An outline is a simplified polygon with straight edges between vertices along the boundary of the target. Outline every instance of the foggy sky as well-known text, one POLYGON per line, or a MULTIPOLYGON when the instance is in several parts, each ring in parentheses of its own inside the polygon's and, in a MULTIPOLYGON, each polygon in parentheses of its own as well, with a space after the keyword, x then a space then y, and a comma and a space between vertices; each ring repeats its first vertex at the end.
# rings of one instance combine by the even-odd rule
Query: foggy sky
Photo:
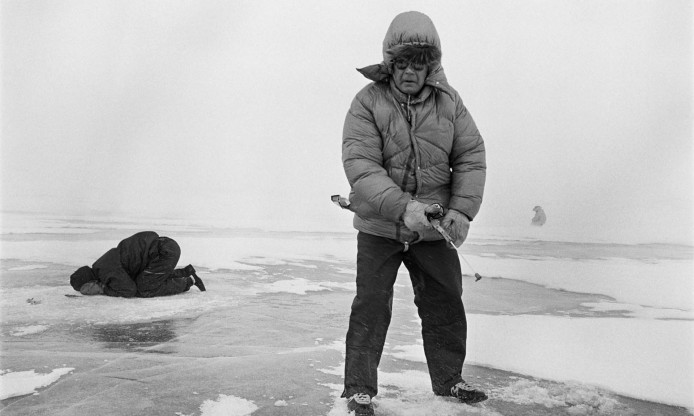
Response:
POLYGON ((2 0, 2 75, 1 210, 21 210, 89 215, 103 214, 219 220, 231 225, 350 230, 352 217, 331 205, 329 195, 350 191, 341 166, 341 135, 345 114, 355 93, 369 82, 354 69, 382 61, 381 44, 390 20, 401 11, 419 10, 431 16, 442 39, 442 65, 478 125, 487 147, 488 176, 484 202, 473 227, 528 226, 536 204, 547 211, 548 227, 609 237, 635 232, 646 239, 691 242, 693 222, 692 73, 692 4, 689 0, 529 1, 370 2, 280 1, 230 1, 2 0))

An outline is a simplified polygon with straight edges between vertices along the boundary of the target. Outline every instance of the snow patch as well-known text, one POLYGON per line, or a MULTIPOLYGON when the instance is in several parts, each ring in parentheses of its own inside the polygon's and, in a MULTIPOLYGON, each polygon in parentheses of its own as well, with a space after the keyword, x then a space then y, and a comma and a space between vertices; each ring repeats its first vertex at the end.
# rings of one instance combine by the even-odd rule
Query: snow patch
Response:
POLYGON ((519 256, 515 258, 493 258, 471 255, 466 255, 466 259, 478 270, 486 272, 489 276, 496 276, 538 284, 548 288, 565 290, 574 292, 606 295, 620 302, 659 308, 671 308, 670 311, 676 311, 675 319, 680 319, 680 311, 692 311, 694 307, 694 282, 691 278, 694 273, 692 261, 662 259, 654 263, 622 258, 591 260, 577 260, 546 258, 536 258, 532 256, 519 256))
POLYGON ((220 394, 216 400, 207 400, 200 406, 201 416, 246 416, 251 414, 258 409, 254 402, 242 398, 220 394))
POLYGON ((4 400, 8 398, 36 393, 36 389, 48 386, 56 381, 62 376, 71 372, 74 368, 64 367, 52 370, 50 373, 37 373, 33 370, 16 372, 9 370, 0 370, 0 400, 4 400))
POLYGON ((468 338, 466 362, 515 372, 535 377, 564 382, 577 381, 587 384, 607 387, 612 391, 641 399, 693 408, 694 404, 694 381, 691 376, 694 371, 694 355, 691 350, 694 343, 694 322, 679 320, 655 320, 612 318, 566 318, 551 316, 521 315, 517 316, 499 316, 468 314, 468 338))
POLYGON ((10 332, 12 336, 22 336, 34 334, 42 332, 48 329, 50 327, 46 325, 30 325, 26 326, 17 327, 14 331, 10 332))
MULTIPOLYGON (((482 407, 465 405, 454 399, 435 396, 431 390, 430 378, 427 372, 409 370, 398 373, 379 372, 379 395, 375 397, 373 401, 377 414, 392 416, 456 416, 462 414, 471 414, 485 416, 502 416, 498 412, 482 407)), ((333 406, 327 416, 350 416, 351 414, 347 412, 346 399, 339 397, 343 385, 332 385, 334 400, 333 406)))
POLYGON ((20 266, 9 268, 8 271, 26 271, 38 269, 44 269, 48 267, 44 265, 26 265, 24 266, 20 266))
POLYGON ((274 265, 276 266, 281 265, 285 265, 288 263, 280 259, 275 258, 261 257, 250 257, 252 258, 247 258, 243 260, 245 264, 246 263, 254 265, 259 265, 270 266, 274 265))
POLYGON ((353 289, 354 284, 351 282, 347 283, 329 282, 311 282, 310 280, 302 278, 296 278, 292 279, 282 280, 267 284, 259 284, 256 288, 259 293, 288 293, 302 295, 306 295, 307 292, 330 291, 334 288, 338 289, 349 290, 353 289))
POLYGON ((142 298, 119 298, 104 296, 80 296, 70 285, 65 286, 36 286, 12 288, 2 288, 0 291, 3 301, 0 307, 4 322, 29 323, 41 322, 47 324, 58 322, 66 323, 81 322, 103 323, 122 322, 136 322, 144 320, 162 319, 187 313, 212 309, 228 302, 235 296, 220 290, 200 292, 195 289, 176 296, 146 299, 142 298), (36 304, 26 303, 29 296, 36 300, 36 304), (77 298, 67 298, 64 294, 77 294, 77 298))
POLYGON ((611 415, 624 406, 608 394, 595 387, 575 383, 559 384, 522 379, 516 381, 505 387, 491 391, 494 398, 525 405, 530 404, 539 404, 549 408, 560 407, 566 407, 569 414, 576 415, 611 415))
POLYGON ((418 344, 412 345, 401 345, 393 347, 391 351, 384 353, 395 358, 405 360, 416 362, 421 362, 426 363, 426 359, 423 347, 423 342, 421 339, 417 339, 418 344))

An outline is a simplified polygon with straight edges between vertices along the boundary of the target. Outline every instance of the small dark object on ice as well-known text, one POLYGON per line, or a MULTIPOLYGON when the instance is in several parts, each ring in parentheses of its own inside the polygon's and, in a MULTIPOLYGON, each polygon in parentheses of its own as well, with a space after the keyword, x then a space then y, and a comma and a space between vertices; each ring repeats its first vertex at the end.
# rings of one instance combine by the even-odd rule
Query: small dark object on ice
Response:
POLYGON ((482 277, 479 273, 475 273, 475 279, 476 277, 475 281, 479 281, 482 277))
POLYGON ((26 300, 28 304, 35 305, 39 304, 42 302, 39 300, 35 300, 34 298, 30 298, 26 300))
POLYGON ((70 294, 65 294, 66 297, 75 298, 81 297, 82 296, 70 294))

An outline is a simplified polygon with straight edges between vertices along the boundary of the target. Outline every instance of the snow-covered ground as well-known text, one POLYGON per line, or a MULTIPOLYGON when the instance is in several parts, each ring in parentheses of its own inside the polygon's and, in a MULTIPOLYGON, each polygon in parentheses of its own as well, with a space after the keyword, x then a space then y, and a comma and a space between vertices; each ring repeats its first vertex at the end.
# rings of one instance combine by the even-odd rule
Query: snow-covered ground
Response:
MULTIPOLYGON (((383 360, 396 364, 381 371, 382 390, 376 401, 381 415, 511 414, 491 400, 569 409, 571 414, 614 414, 620 403, 611 393, 693 409, 694 405, 694 298, 692 248, 687 246, 583 244, 554 242, 538 245, 537 240, 489 239, 475 234, 460 251, 475 270, 485 276, 479 283, 466 276, 464 299, 468 313, 468 363, 523 375, 501 382, 486 382, 492 397, 486 407, 469 407, 461 414, 460 405, 431 395, 416 315, 404 267, 396 285, 395 315, 383 360)), ((221 316, 237 307, 239 311, 256 301, 271 308, 274 303, 298 314, 281 316, 288 325, 301 321, 305 314, 316 314, 318 333, 322 324, 326 333, 310 343, 294 343, 282 353, 316 352, 341 355, 351 299, 356 251, 354 233, 299 233, 213 228, 180 223, 153 224, 42 218, 38 221, 24 217, 4 221, 0 252, 2 263, 2 335, 4 356, 0 371, 0 396, 3 400, 38 392, 80 372, 70 361, 53 368, 32 367, 28 361, 14 360, 25 366, 11 368, 5 365, 20 340, 43 336, 52 339, 57 328, 125 325, 191 316, 221 316), (67 282, 70 271, 90 263, 123 238, 147 228, 176 239, 183 249, 179 265, 194 264, 210 290, 204 293, 193 291, 178 296, 143 300, 100 297, 68 298, 64 294, 76 294, 67 282), (344 313, 336 322, 320 316, 320 312, 331 306, 344 313), (42 283, 41 274, 64 275, 64 282, 53 279, 42 283)), ((263 406, 256 398, 222 390, 215 397, 200 398, 196 415, 251 415, 263 406)), ((331 390, 326 415, 346 415, 339 382, 320 379, 314 388, 331 390)), ((215 351, 230 348, 211 322, 204 335, 219 340, 219 345, 190 345, 180 340, 179 348, 193 348, 192 353, 214 359, 215 351)), ((234 322, 235 328, 254 334, 256 345, 273 344, 272 334, 283 329, 270 322, 267 327, 250 328, 234 322)), ((312 370, 334 378, 342 375, 339 361, 328 363, 311 363, 312 370)), ((293 398, 278 395, 268 398, 277 414, 289 414, 293 398)))

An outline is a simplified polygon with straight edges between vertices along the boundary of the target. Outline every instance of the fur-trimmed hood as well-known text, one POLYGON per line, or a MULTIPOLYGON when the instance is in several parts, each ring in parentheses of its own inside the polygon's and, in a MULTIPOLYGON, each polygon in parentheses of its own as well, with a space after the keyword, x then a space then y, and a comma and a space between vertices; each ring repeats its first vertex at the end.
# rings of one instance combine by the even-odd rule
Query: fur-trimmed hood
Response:
POLYGON ((430 68, 425 84, 451 95, 452 93, 440 62, 442 53, 440 39, 432 20, 425 14, 415 11, 410 11, 398 14, 390 24, 383 42, 383 59, 381 63, 357 69, 361 73, 367 78, 376 82, 386 82, 391 78, 393 71, 393 57, 401 54, 404 49, 417 49, 417 53, 422 53, 429 62, 430 68))

